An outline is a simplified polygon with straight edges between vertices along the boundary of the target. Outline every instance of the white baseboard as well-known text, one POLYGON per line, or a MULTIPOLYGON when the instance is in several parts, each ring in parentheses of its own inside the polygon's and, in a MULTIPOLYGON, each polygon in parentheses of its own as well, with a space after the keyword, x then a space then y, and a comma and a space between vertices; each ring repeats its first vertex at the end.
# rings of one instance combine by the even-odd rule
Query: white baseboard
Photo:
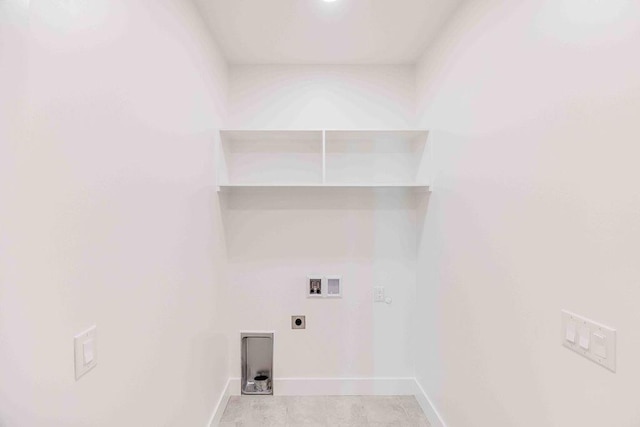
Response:
MULTIPOLYGON (((390 378, 384 378, 285 378, 275 379, 273 385, 274 395, 287 396, 334 395, 413 395, 415 392, 415 378, 392 377, 390 378)), ((230 378, 231 395, 240 395, 240 378, 230 378)))
POLYGON ((232 380, 230 378, 227 382, 222 394, 219 399, 207 425, 207 427, 217 427, 219 424, 225 409, 228 401, 232 393, 230 393, 232 380))
POLYGON ((415 383, 415 396, 422 409, 429 420, 432 427, 447 427, 443 419, 433 403, 423 388, 420 384, 416 378, 415 383))

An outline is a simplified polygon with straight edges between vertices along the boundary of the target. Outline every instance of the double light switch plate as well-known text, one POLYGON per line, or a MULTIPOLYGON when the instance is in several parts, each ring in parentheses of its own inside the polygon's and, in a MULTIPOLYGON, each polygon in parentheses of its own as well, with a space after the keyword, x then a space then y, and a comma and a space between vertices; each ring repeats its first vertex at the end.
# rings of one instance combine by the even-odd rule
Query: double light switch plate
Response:
POLYGON ((616 371, 616 330, 607 326, 598 323, 568 311, 562 309, 562 345, 606 368, 614 372, 616 371))

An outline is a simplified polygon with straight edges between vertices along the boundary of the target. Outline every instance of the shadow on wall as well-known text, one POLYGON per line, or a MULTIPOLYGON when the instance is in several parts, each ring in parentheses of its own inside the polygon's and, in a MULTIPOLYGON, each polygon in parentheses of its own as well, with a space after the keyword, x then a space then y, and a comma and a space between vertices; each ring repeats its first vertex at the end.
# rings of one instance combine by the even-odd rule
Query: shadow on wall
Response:
POLYGON ((353 255, 365 258, 373 256, 377 212, 387 212, 391 215, 406 213, 411 216, 424 199, 428 199, 428 193, 414 193, 410 190, 317 188, 305 189, 286 188, 282 189, 234 189, 233 193, 222 194, 220 198, 229 259, 258 260, 268 258, 290 257, 295 258, 319 257, 340 259, 345 256, 353 255))

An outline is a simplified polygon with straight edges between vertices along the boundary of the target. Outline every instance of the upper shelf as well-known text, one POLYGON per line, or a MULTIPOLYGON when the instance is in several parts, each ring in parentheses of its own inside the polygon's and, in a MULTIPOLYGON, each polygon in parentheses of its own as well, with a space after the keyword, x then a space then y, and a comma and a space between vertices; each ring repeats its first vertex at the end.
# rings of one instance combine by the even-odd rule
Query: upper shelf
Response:
POLYGON ((221 130, 219 136, 217 155, 219 176, 218 177, 219 189, 228 190, 243 188, 397 188, 429 189, 430 155, 427 130, 221 130))
POLYGON ((379 144, 384 143, 398 144, 407 143, 413 143, 427 140, 428 134, 428 130, 326 130, 326 137, 328 141, 339 141, 347 143, 355 143, 362 142, 379 144))
POLYGON ((323 134, 323 130, 220 130, 220 134, 222 141, 240 143, 244 142, 263 143, 284 142, 305 143, 322 142, 323 134))

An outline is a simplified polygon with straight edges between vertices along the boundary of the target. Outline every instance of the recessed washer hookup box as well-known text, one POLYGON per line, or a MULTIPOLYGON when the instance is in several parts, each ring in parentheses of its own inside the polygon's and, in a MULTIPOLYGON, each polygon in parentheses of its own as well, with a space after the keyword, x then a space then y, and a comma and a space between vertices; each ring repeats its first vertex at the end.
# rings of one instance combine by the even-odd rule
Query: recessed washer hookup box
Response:
POLYGON ((246 395, 273 395, 273 348, 274 336, 273 332, 241 332, 241 394, 246 395))

